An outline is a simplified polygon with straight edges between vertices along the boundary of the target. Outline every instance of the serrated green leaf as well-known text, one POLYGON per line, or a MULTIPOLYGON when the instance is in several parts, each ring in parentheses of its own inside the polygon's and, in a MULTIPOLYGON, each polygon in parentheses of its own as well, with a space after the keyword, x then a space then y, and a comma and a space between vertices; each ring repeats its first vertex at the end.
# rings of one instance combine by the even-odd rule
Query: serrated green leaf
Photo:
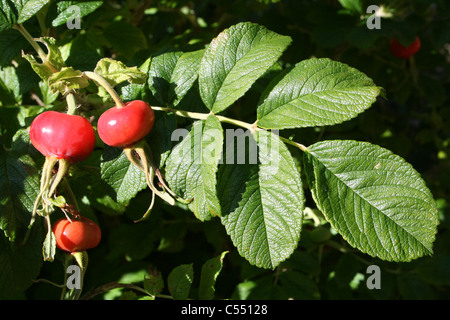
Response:
POLYGON ((22 243, 18 244, 9 242, 7 238, 0 232, 0 263, 2 270, 0 273, 0 299, 8 299, 15 296, 14 294, 24 291, 30 286, 39 274, 43 263, 42 254, 42 242, 43 238, 38 230, 37 222, 31 231, 30 239, 24 244, 22 243))
POLYGON ((172 81, 172 76, 178 61, 183 53, 180 51, 175 51, 169 48, 168 51, 153 56, 149 71, 148 80, 148 85, 150 90, 157 100, 164 106, 171 106, 174 96, 174 88, 175 86, 172 81))
POLYGON ((12 66, 6 67, 0 67, 0 87, 1 87, 0 91, 1 95, 0 98, 0 102, 4 105, 15 105, 21 102, 22 96, 20 89, 20 84, 19 79, 16 68, 12 66))
POLYGON ((167 280, 169 290, 172 296, 176 300, 185 300, 188 298, 192 283, 193 283, 194 274, 193 269, 193 264, 184 264, 174 268, 170 273, 167 280))
POLYGON ((231 163, 227 155, 227 160, 219 169, 219 178, 218 191, 222 206, 222 222, 240 254, 252 264, 262 268, 272 269, 291 255, 299 242, 303 216, 304 198, 302 184, 299 172, 289 151, 284 143, 273 133, 258 129, 253 135, 257 148, 257 159, 252 161, 253 156, 249 155, 249 161, 244 164, 231 163))
POLYGON ((78 70, 75 70, 71 67, 63 67, 60 71, 52 74, 48 79, 48 84, 50 88, 53 93, 57 93, 58 91, 64 94, 69 90, 85 88, 90 85, 88 79, 84 78, 82 72, 78 70))
POLYGON ((438 222, 437 209, 431 193, 418 173, 402 158, 379 146, 357 141, 323 141, 310 146, 305 154, 304 164, 313 198, 333 228, 345 238, 349 244, 372 256, 389 261, 408 261, 431 253, 438 222))
POLYGON ((257 111, 258 126, 263 128, 280 129, 321 126, 337 124, 352 119, 372 105, 375 101, 377 96, 381 93, 381 89, 374 84, 372 80, 359 71, 345 64, 325 58, 319 59, 313 58, 299 63, 285 74, 281 80, 277 78, 267 89, 261 98, 257 111))
POLYGON ((223 260, 228 251, 226 251, 218 256, 210 259, 203 264, 201 271, 201 275, 199 287, 199 298, 203 300, 210 300, 214 298, 215 292, 215 287, 216 281, 222 269, 223 264, 223 260))
POLYGON ((54 38, 48 37, 42 37, 34 40, 42 43, 47 47, 47 52, 45 57, 46 61, 44 62, 37 62, 33 55, 29 54, 22 54, 23 58, 25 58, 30 64, 33 70, 45 81, 46 81, 52 76, 54 72, 61 71, 64 66, 64 61, 61 53, 58 47, 54 38))
POLYGON ((2 1, 0 8, 0 31, 5 30, 12 28, 15 24, 20 24, 26 21, 34 15, 46 5, 50 0, 10 0, 6 1, 2 1))
POLYGON ((158 294, 163 290, 164 286, 164 281, 161 273, 157 270, 153 268, 149 270, 149 275, 144 278, 143 284, 144 288, 150 295, 154 296, 158 294))
POLYGON ((99 60, 95 68, 94 72, 100 75, 107 80, 110 85, 114 87, 120 83, 127 81, 134 84, 142 84, 146 82, 147 76, 144 72, 140 71, 137 67, 130 67, 126 66, 123 62, 119 61, 109 58, 103 58, 99 60))
POLYGON ((214 115, 210 115, 205 121, 198 121, 194 123, 192 128, 188 135, 173 149, 167 160, 166 171, 166 178, 169 185, 173 191, 186 199, 194 199, 189 205, 190 210, 194 213, 197 218, 203 221, 208 220, 215 216, 221 216, 221 211, 220 204, 216 192, 216 183, 217 179, 216 175, 219 162, 222 156, 223 132, 220 121, 214 115))
POLYGON ((99 8, 103 3, 103 1, 59 1, 56 5, 58 15, 52 22, 52 27, 57 27, 66 23, 70 20, 75 18, 74 15, 78 13, 77 18, 81 18, 93 12, 99 8), (71 6, 77 6, 77 11, 75 12, 71 10, 71 6))
POLYGON ((199 74, 199 87, 201 97, 208 109, 214 113, 218 113, 224 110, 247 92, 255 81, 265 73, 278 59, 291 41, 290 37, 280 35, 257 24, 245 22, 233 26, 223 31, 211 42, 202 59, 199 74))
POLYGON ((103 32, 103 35, 117 52, 122 55, 129 59, 133 57, 133 56, 137 51, 145 49, 147 46, 147 39, 143 33, 142 29, 130 23, 122 21, 116 21, 118 22, 113 22, 107 25, 103 32))
MULTIPOLYGON (((147 83, 140 84, 138 83, 130 83, 123 86, 119 86, 118 88, 120 91, 121 98, 125 101, 136 100, 140 100, 147 101, 146 95, 147 83)), ((146 75, 147 79, 151 63, 151 57, 149 57, 138 69, 146 75)))
POLYGON ((34 162, 28 154, 22 155, 14 151, 5 152, 0 154, 0 228, 11 241, 15 239, 18 232, 26 227, 30 221, 33 204, 39 190, 39 179, 37 170, 34 162))
POLYGON ((198 73, 201 60, 205 51, 204 49, 195 51, 183 53, 179 58, 173 70, 170 82, 171 83, 175 84, 175 88, 170 92, 169 101, 174 107, 179 103, 196 81, 198 77, 198 73))
POLYGON ((129 161, 123 151, 119 148, 105 147, 103 155, 103 160, 100 165, 101 171, 101 178, 110 186, 115 190, 118 203, 124 203, 134 198, 138 192, 146 188, 147 186, 144 174, 129 161))

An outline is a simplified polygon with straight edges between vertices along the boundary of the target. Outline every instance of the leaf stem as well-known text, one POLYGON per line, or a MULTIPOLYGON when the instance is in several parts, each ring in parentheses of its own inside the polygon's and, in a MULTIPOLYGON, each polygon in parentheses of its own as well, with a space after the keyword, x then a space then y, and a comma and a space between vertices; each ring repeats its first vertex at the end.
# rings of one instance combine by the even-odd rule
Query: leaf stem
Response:
POLYGON ((98 74, 94 72, 88 71, 86 71, 82 74, 86 77, 97 82, 99 84, 107 91, 115 102, 117 108, 120 108, 125 106, 123 102, 120 97, 114 89, 108 82, 108 81, 98 74))
POLYGON ((34 39, 23 26, 22 24, 18 24, 13 26, 13 28, 19 31, 31 45, 37 53, 42 61, 42 63, 49 67, 54 73, 58 71, 51 65, 47 58, 47 55, 34 39))
MULTIPOLYGON (((153 111, 154 110, 168 112, 174 113, 174 114, 182 117, 196 119, 201 120, 205 120, 213 113, 202 113, 192 112, 164 107, 152 106, 153 111)), ((255 124, 252 124, 234 119, 223 116, 217 115, 216 116, 219 120, 219 121, 231 124, 245 128, 254 131, 258 129, 255 124)))
MULTIPOLYGON (((180 110, 164 107, 152 106, 152 109, 158 111, 170 112, 182 117, 202 120, 206 120, 212 113, 199 113, 180 110)), ((226 123, 232 124, 237 126, 245 128, 253 132, 257 130, 261 130, 262 128, 257 127, 257 122, 252 124, 238 120, 230 118, 224 116, 216 115, 219 121, 226 123)), ((294 146, 298 148, 303 151, 307 151, 307 148, 302 144, 288 139, 283 137, 279 138, 286 143, 294 146)))

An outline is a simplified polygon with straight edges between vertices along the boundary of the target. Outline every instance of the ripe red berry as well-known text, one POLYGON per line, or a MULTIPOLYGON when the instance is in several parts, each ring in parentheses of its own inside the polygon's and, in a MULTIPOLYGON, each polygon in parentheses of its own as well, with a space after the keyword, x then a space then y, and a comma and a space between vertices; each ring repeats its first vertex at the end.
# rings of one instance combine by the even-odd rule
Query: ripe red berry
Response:
POLYGON ((393 38, 391 39, 389 44, 390 52, 395 56, 402 59, 408 59, 419 51, 421 44, 419 37, 416 37, 414 41, 411 45, 407 46, 403 46, 398 40, 397 38, 393 38))
POLYGON ((83 161, 90 156, 94 148, 95 142, 95 134, 92 126, 87 119, 81 116, 51 111, 46 111, 37 116, 33 121, 30 128, 30 139, 33 146, 45 156, 54 156, 59 159, 65 159, 72 163, 83 161))
POLYGON ((59 249, 69 252, 75 252, 84 251, 96 247, 99 243, 101 239, 101 230, 97 224, 88 218, 83 217, 79 220, 70 220, 63 218, 55 222, 52 229, 55 235, 56 244, 59 249))
POLYGON ((149 133, 153 126, 155 117, 152 108, 145 101, 135 100, 127 103, 126 102, 124 107, 114 107, 104 112, 99 118, 97 126, 99 135, 103 142, 114 147, 127 147, 132 145, 143 138, 149 133))

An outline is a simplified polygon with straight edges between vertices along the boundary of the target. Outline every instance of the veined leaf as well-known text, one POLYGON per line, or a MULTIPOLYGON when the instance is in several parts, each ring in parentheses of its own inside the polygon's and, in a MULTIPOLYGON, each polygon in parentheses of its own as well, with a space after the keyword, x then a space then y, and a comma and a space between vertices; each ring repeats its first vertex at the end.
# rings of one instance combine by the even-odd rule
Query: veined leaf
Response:
POLYGON ((45 81, 46 81, 52 76, 54 72, 63 70, 64 65, 64 61, 61 53, 58 47, 54 38, 48 37, 42 37, 34 40, 43 43, 47 47, 46 62, 39 62, 30 54, 22 54, 23 58, 25 58, 30 64, 33 70, 45 81))
POLYGON ((30 221, 34 201, 38 194, 39 190, 39 174, 32 156, 34 153, 31 146, 28 133, 24 128, 17 131, 12 140, 11 151, 0 153, 0 230, 3 230, 5 236, 11 241, 15 240, 17 234, 26 229, 30 221))
POLYGON ((51 0, 30 0, 26 1, 22 0, 10 0, 6 1, 2 1, 0 8, 0 31, 9 29, 15 25, 22 23, 26 21, 34 15, 46 5, 51 0))
POLYGON ((166 178, 172 190, 186 199, 194 199, 189 205, 190 210, 194 213, 197 218, 203 221, 208 220, 215 216, 221 216, 221 211, 220 204, 216 192, 216 185, 218 164, 222 156, 223 132, 220 121, 214 115, 210 115, 206 120, 195 122, 190 132, 172 151, 166 163, 166 178))
POLYGON ((172 296, 176 300, 184 300, 188 298, 192 283, 193 283, 194 273, 193 268, 193 264, 183 264, 173 269, 168 276, 167 282, 168 284, 168 288, 172 296))
POLYGON ((101 165, 101 175, 102 179, 116 191, 117 197, 117 201, 121 203, 125 203, 135 197, 138 192, 146 188, 147 186, 144 174, 132 164, 131 164, 122 150, 118 148, 105 147, 103 158, 101 165))
POLYGON ((220 166, 218 190, 222 206, 222 222, 241 256, 245 257, 250 263, 258 267, 270 269, 274 268, 291 255, 299 242, 302 223, 304 204, 304 197, 300 175, 292 157, 285 144, 273 133, 258 129, 252 136, 258 148, 257 160, 253 162, 251 154, 246 164, 226 163, 220 166))
POLYGON ((291 41, 290 37, 280 35, 261 26, 253 23, 244 22, 233 26, 219 34, 210 44, 205 53, 202 60, 199 73, 199 83, 200 95, 208 109, 214 113, 218 113, 224 110, 247 92, 255 81, 265 73, 278 59, 291 41))
POLYGON ((69 90, 74 89, 81 89, 86 87, 90 84, 87 79, 83 77, 82 72, 78 70, 75 70, 71 67, 63 67, 60 71, 51 75, 48 79, 48 83, 50 88, 53 93, 61 92, 63 94, 69 90))
POLYGON ((57 12, 58 14, 56 18, 52 22, 52 26, 55 27, 62 25, 75 18, 81 18, 93 12, 99 8, 104 2, 102 1, 61 1, 56 3, 57 12), (72 9, 76 6, 77 11, 72 9))
POLYGON ((353 118, 371 106, 381 92, 381 88, 377 87, 370 78, 359 71, 345 64, 325 58, 321 59, 314 58, 300 62, 283 76, 281 80, 277 79, 268 87, 261 98, 257 111, 258 126, 263 128, 278 129, 321 126, 337 124, 353 118))
POLYGON ((97 64, 94 71, 100 75, 107 80, 110 85, 114 87, 118 84, 127 81, 134 84, 142 84, 146 82, 147 76, 144 72, 140 71, 137 67, 130 67, 126 66, 123 62, 111 59, 112 58, 102 58, 97 64))
POLYGON ((173 107, 179 103, 189 90, 197 79, 200 62, 205 50, 204 49, 190 52, 172 51, 168 51, 157 55, 153 57, 149 72, 149 78, 148 83, 151 91, 161 104, 173 107))
POLYGON ((215 292, 215 288, 216 280, 222 269, 223 264, 223 260, 228 251, 224 251, 218 256, 210 259, 203 264, 201 271, 201 275, 199 287, 199 298, 203 300, 209 300, 214 298, 215 292))
POLYGON ((304 159, 305 168, 313 197, 318 206, 332 226, 336 230, 353 246, 372 256, 391 261, 408 261, 432 253, 432 245, 434 241, 438 222, 437 209, 431 193, 418 173, 402 158, 379 146, 357 141, 323 141, 308 147, 304 159))

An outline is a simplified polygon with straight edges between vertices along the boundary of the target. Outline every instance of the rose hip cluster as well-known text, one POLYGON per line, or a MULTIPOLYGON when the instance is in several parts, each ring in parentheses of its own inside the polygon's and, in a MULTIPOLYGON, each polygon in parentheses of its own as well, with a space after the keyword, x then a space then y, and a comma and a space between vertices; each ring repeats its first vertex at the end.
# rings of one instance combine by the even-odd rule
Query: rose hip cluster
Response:
MULTIPOLYGON (((39 211, 37 206, 45 205, 54 194, 58 184, 67 172, 69 167, 75 163, 85 160, 90 156, 94 149, 95 143, 95 132, 90 122, 82 116, 52 111, 46 111, 37 116, 32 123, 30 129, 30 140, 34 147, 46 157, 41 178, 41 192, 35 204, 35 211, 39 211), (58 173, 53 176, 54 170, 58 173)), ((105 144, 115 147, 132 148, 133 145, 141 140, 149 133, 153 126, 155 117, 152 108, 145 101, 136 100, 128 103, 123 106, 110 108, 100 116, 97 126, 99 136, 105 144)), ((60 219, 53 226, 57 247, 68 252, 77 252, 96 247, 100 241, 101 235, 100 229, 96 223, 78 214, 72 219, 60 219)))

